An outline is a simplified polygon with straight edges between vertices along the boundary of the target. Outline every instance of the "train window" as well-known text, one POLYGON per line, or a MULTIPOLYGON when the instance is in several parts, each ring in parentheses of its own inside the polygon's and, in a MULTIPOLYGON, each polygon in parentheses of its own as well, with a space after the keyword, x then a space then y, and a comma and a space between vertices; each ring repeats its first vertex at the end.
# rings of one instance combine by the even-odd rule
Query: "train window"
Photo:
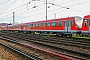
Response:
POLYGON ((74 20, 71 21, 71 26, 74 26, 74 20))
POLYGON ((58 24, 58 26, 62 26, 62 21, 59 21, 58 24))
POLYGON ((41 28, 42 26, 46 26, 48 24, 46 23, 40 23, 41 28))
POLYGON ((19 25, 16 25, 15 28, 19 28, 19 25))
POLYGON ((52 26, 56 26, 56 22, 52 22, 52 26))
POLYGON ((84 20, 84 26, 87 26, 88 21, 86 20, 84 20))
POLYGON ((50 23, 47 23, 47 26, 50 26, 50 23))
POLYGON ((14 26, 10 26, 9 28, 14 28, 14 26))
POLYGON ((30 24, 27 26, 32 27, 33 27, 33 24, 30 24))
POLYGON ((42 27, 43 25, 43 23, 40 23, 39 26, 42 27))
POLYGON ((43 23, 43 26, 46 26, 47 24, 48 23, 43 23))
POLYGON ((70 21, 65 21, 65 26, 70 26, 70 21))
POLYGON ((38 25, 40 24, 35 24, 36 27, 40 26, 38 25))

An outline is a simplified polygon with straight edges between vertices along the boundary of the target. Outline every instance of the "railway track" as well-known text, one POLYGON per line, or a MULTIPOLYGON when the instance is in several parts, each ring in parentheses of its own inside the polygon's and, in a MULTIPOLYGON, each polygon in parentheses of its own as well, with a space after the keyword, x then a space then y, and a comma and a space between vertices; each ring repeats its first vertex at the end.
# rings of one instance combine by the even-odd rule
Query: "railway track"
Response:
MULTIPOLYGON (((12 34, 12 35, 9 36, 9 39, 12 36, 12 37, 20 40, 21 39, 21 40, 26 40, 35 43, 35 44, 44 45, 44 46, 52 47, 52 50, 54 48, 54 49, 58 49, 58 50, 65 50, 67 51, 70 52, 70 50, 67 50, 67 49, 62 49, 62 48, 59 48, 51 45, 50 43, 52 43, 53 42, 53 44, 56 43, 54 39, 51 40, 49 39, 50 41, 52 41, 52 42, 49 42, 48 39, 45 38, 45 37, 39 37, 39 36, 36 36, 36 35, 34 36, 35 38, 32 38, 30 39, 30 38, 28 38, 28 36, 30 37, 33 37, 33 35, 30 35, 30 34, 29 35, 25 34, 25 35, 21 35, 21 33, 20 34, 15 33, 14 35, 13 33, 9 33, 12 34), (17 35, 20 35, 19 37, 17 35), (21 38, 21 37, 24 37, 24 38, 21 38), (40 38, 43 38, 40 40, 40 38), (26 37, 25 35, 27 35, 26 37), (35 38, 37 38, 36 40, 35 38), (42 41, 42 40, 44 40, 42 41), (48 44, 47 43, 48 42, 48 44), (38 37, 38 38, 37 37, 38 37), (45 43, 46 42, 46 43, 45 43)), ((72 53, 71 54, 75 53, 76 55, 79 54, 79 55, 82 55, 83 57, 85 57, 89 59, 90 55, 89 54, 85 54, 85 53, 80 53, 81 52, 71 51, 72 53)), ((8 37, 7 35, 8 35, 8 33, 6 34, 6 37, 8 37)), ((64 40, 61 40, 61 41, 64 41, 64 40)), ((79 44, 80 42, 78 43, 79 44)), ((77 57, 75 56, 75 57, 77 57)), ((56 40, 57 41, 57 40, 56 40)), ((64 42, 65 43, 65 42, 64 42)), ((58 43, 57 43, 58 44, 58 43)), ((78 56, 79 57, 79 56, 78 56)))
MULTIPOLYGON (((51 51, 44 50, 40 48, 37 48, 31 45, 31 46, 29 44, 25 44, 25 43, 18 42, 10 39, 7 39, 7 38, 0 38, 1 39, 5 40, 13 43, 15 43, 23 46, 22 46, 29 47, 29 48, 32 48, 36 50, 39 50, 41 54, 41 51, 42 51, 48 54, 49 54, 49 55, 52 54, 52 56, 53 58, 51 58, 50 57, 48 59, 46 58, 46 59, 43 59, 43 60, 51 60, 54 59, 54 60, 61 60, 61 59, 66 59, 67 60, 69 59, 69 60, 75 60, 75 58, 68 57, 60 54, 57 54, 58 53, 50 52, 51 51), (60 59, 60 57, 63 57, 60 59), (55 58, 54 56, 56 56, 55 58), (56 57, 58 57, 57 59, 56 57)), ((13 49, 19 52, 19 51, 18 51, 19 49, 17 50, 15 48, 12 48, 13 49)), ((35 59, 35 60, 39 60, 39 59, 35 59)), ((42 60, 41 58, 40 60, 42 60)), ((25 54, 25 55, 28 56, 25 54)), ((2 43, 1 43, 2 44, 2 43)), ((6 44, 5 44, 6 45, 6 44)), ((11 48, 11 47, 10 48, 11 48)), ((23 54, 23 53, 22 53, 23 54)), ((48 55, 47 55, 48 56, 48 55)), ((32 57, 32 56, 31 56, 32 57)), ((34 57, 33 57, 34 58, 34 57)), ((34 60, 34 59, 33 60, 34 60)))
POLYGON ((30 54, 27 52, 20 49, 14 47, 10 45, 0 42, 0 44, 14 51, 19 53, 32 60, 43 60, 37 57, 32 54, 30 54))
MULTIPOLYGON (((77 47, 85 49, 90 49, 90 41, 88 42, 80 42, 79 40, 75 40, 67 39, 67 41, 64 39, 51 38, 48 38, 40 37, 40 35, 38 39, 37 37, 37 41, 39 41, 51 43, 56 44, 60 44, 68 46, 70 46, 74 47, 72 46, 77 47), (49 41, 47 40, 49 39, 49 41), (41 39, 41 40, 40 41, 40 39, 41 39), (42 39, 43 39, 43 40, 42 41, 42 39), (78 41, 79 41, 79 42, 78 43, 78 41), (85 45, 86 45, 86 46, 85 47, 85 45)), ((19 38, 20 40, 22 36, 23 38, 24 34, 23 37, 21 34, 21 37, 19 37, 16 35, 14 35, 14 39, 15 38, 19 38)), ((33 40, 35 38, 29 38, 33 40)), ((29 34, 28 38, 30 36, 31 37, 29 34)), ((9 36, 12 37, 13 37, 13 36, 9 36)), ((26 37, 26 38, 27 38, 28 37, 26 37)), ((25 37, 24 37, 24 38, 25 38, 25 37)))
MULTIPOLYGON (((30 57, 30 60, 51 60, 54 59, 55 60, 56 59, 56 60, 61 60, 60 56, 63 56, 63 55, 60 55, 58 58, 57 55, 54 57, 54 55, 51 55, 53 53, 52 51, 51 53, 48 51, 47 53, 46 51, 43 52, 43 51, 41 51, 42 49, 40 50, 40 49, 36 49, 36 47, 35 48, 33 48, 34 46, 31 47, 30 46, 27 46, 27 44, 24 43, 21 43, 22 42, 14 41, 15 40, 7 39, 7 38, 0 38, 0 39, 3 39, 0 42, 4 42, 5 45, 9 45, 10 46, 11 45, 11 46, 14 46, 14 48, 12 48, 10 47, 12 49, 16 50, 17 52, 22 51, 22 52, 19 53, 26 55, 27 57, 30 57), (22 52, 26 51, 28 55, 25 54, 23 53, 22 52), (20 50, 19 49, 16 50, 16 48, 20 48, 20 50), (18 46, 16 44, 20 45, 20 46, 18 46), (49 55, 46 54, 50 53, 49 55), (29 54, 29 52, 32 52, 29 54), (23 46, 22 48, 21 46, 23 46), (27 56, 30 55, 30 56, 27 56), (16 48, 15 47, 16 47, 16 48), (35 50, 35 51, 34 51, 35 50), (38 59, 37 59, 38 58, 38 59)), ((73 59, 73 58, 69 58, 69 57, 68 58, 66 57, 66 59, 73 59)), ((55 53, 54 54, 55 54, 55 53)), ((58 54, 59 55, 59 54, 58 54)), ((64 58, 64 57, 63 57, 64 58)))

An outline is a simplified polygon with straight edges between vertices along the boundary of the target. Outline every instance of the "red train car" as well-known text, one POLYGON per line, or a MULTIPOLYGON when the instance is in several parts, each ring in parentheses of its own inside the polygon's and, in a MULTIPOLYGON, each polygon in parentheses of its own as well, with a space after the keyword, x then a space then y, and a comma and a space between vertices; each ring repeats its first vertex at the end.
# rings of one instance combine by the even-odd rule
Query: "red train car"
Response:
POLYGON ((82 35, 85 35, 90 36, 90 15, 85 15, 87 16, 84 16, 83 20, 82 25, 81 32, 82 30, 82 35))
MULTIPOLYGON (((82 20, 82 18, 78 16, 73 17, 61 18, 56 19, 46 20, 34 22, 25 23, 16 25, 7 26, 8 29, 5 30, 17 30, 21 32, 21 31, 24 32, 24 31, 26 32, 35 33, 33 32, 46 33, 51 33, 55 34, 59 36, 67 36, 71 37, 72 35, 72 34, 80 32, 80 29, 82 24, 80 24, 82 20), (78 24, 78 22, 79 22, 79 23, 78 24)), ((82 29, 83 29, 83 28, 82 27, 82 29)))
POLYGON ((20 28, 21 24, 16 24, 14 25, 6 25, 5 30, 14 30, 12 31, 17 30, 21 30, 21 26, 20 28))

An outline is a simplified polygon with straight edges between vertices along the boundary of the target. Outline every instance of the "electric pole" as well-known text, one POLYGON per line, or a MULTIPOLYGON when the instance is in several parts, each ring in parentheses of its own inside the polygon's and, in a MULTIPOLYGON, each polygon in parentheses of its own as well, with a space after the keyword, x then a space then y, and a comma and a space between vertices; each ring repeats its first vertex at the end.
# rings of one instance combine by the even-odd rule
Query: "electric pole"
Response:
POLYGON ((47 19, 47 0, 46 1, 46 21, 47 19))
POLYGON ((56 13, 54 13, 54 18, 56 18, 56 13))
POLYGON ((13 12, 13 26, 15 23, 15 12, 13 12))

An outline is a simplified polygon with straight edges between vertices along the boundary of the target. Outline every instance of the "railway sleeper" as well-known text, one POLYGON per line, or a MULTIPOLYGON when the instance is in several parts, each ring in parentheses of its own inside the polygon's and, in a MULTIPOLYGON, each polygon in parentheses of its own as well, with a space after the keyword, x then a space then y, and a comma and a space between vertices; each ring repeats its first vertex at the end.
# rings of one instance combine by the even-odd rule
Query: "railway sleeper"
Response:
POLYGON ((0 42, 0 44, 4 46, 17 52, 31 59, 36 60, 43 60, 37 57, 35 56, 37 55, 34 55, 25 51, 22 50, 11 46, 10 45, 6 45, 6 44, 0 42))
POLYGON ((37 42, 32 42, 35 43, 39 44, 50 47, 63 51, 65 51, 72 54, 74 53, 76 55, 81 56, 85 58, 89 58, 88 59, 90 58, 90 54, 87 54, 75 51, 69 50, 62 48, 60 48, 48 45, 37 42))

